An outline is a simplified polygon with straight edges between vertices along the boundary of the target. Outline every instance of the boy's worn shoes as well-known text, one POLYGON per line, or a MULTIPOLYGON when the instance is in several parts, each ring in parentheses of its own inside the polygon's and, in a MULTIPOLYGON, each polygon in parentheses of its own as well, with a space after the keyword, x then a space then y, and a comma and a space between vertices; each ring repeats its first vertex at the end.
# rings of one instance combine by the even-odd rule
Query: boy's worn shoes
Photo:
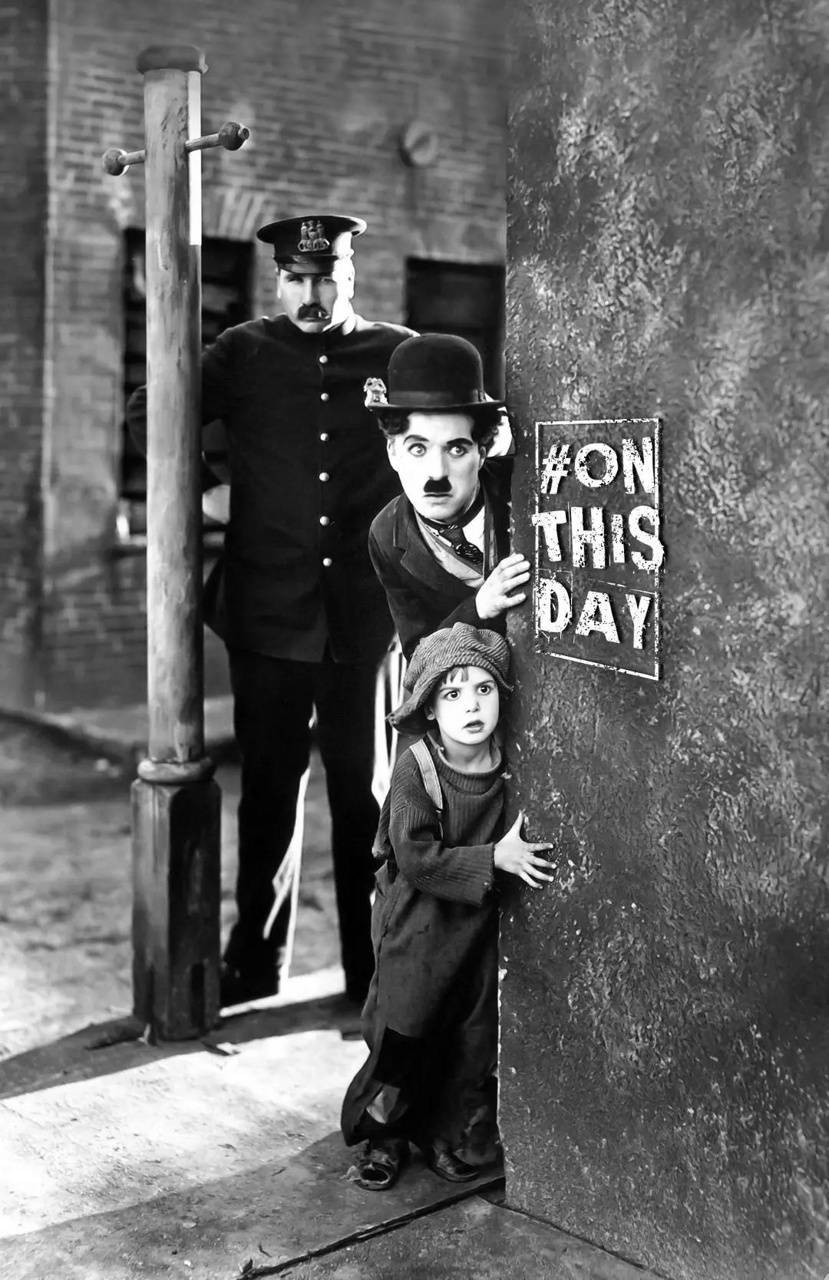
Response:
POLYGON ((397 1182, 401 1171, 409 1159, 409 1145, 405 1139, 385 1138, 368 1139, 363 1149, 347 1173, 348 1180, 357 1182, 363 1188, 378 1191, 387 1190, 397 1182))
POLYGON ((277 994, 279 989, 279 978, 276 970, 250 972, 237 969, 223 960, 220 971, 220 1007, 225 1008, 268 997, 277 994))
POLYGON ((483 1168, 468 1164, 456 1156, 449 1150, 430 1147, 423 1150, 424 1158, 427 1165, 431 1170, 446 1181, 455 1182, 465 1182, 475 1179, 485 1172, 483 1168))

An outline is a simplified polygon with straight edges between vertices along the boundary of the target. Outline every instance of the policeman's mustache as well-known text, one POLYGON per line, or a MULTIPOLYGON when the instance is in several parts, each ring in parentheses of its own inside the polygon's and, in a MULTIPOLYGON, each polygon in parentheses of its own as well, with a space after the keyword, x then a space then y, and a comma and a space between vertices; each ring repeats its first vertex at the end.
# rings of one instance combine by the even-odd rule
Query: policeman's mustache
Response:
POLYGON ((330 314, 325 308, 318 304, 314 303, 302 304, 299 308, 297 315, 298 320, 326 320, 330 319, 330 314))
POLYGON ((451 493, 451 484, 448 477, 434 479, 427 479, 424 485, 424 494, 433 494, 438 495, 451 493))

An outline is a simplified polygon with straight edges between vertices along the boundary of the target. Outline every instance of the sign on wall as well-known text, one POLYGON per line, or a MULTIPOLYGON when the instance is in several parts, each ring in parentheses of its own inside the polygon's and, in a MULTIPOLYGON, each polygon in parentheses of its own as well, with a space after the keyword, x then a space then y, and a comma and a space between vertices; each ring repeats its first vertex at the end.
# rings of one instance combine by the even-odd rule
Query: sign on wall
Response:
POLYGON ((659 679, 659 583, 664 550, 660 537, 660 419, 634 419, 537 422, 534 598, 537 650, 562 659, 615 670, 647 679, 659 679))

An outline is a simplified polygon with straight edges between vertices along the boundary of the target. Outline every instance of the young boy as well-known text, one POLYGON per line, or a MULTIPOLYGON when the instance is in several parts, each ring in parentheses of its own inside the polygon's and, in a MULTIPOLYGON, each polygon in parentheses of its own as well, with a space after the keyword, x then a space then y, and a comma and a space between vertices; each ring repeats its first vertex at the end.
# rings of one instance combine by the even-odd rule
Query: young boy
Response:
POLYGON ((399 757, 392 776, 387 857, 379 873, 371 928, 377 963, 362 1018, 370 1056, 349 1087, 342 1109, 342 1130, 348 1146, 366 1140, 350 1176, 364 1187, 381 1190, 394 1184, 414 1142, 431 1169, 446 1180, 464 1182, 498 1159, 494 1076, 497 1054, 497 890, 502 873, 517 876, 536 889, 554 878, 548 860, 538 855, 551 845, 525 842, 519 833, 523 814, 504 832, 503 764, 497 733, 501 690, 508 691, 509 645, 499 634, 458 622, 425 638, 414 652, 407 675, 408 697, 391 717, 398 730, 425 735, 399 757))

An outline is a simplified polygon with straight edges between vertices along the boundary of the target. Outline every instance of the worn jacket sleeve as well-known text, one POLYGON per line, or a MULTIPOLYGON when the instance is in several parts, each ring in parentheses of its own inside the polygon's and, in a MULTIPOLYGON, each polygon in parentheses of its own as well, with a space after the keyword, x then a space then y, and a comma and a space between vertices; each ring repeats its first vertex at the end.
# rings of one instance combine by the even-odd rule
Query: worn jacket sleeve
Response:
POLYGON ((455 622, 465 622, 477 628, 484 626, 502 630, 501 619, 483 621, 477 613, 474 591, 441 620, 429 617, 422 597, 412 584, 414 580, 408 575, 401 574, 392 559, 385 553, 376 537, 370 532, 368 544, 369 553, 375 572, 385 591, 389 608, 404 655, 408 660, 420 639, 438 629, 453 626, 455 622))
POLYGON ((392 780, 390 800, 390 838, 397 866, 408 882, 420 891, 441 899, 477 906, 482 904, 494 886, 493 842, 479 845, 450 847, 443 843, 437 813, 425 790, 415 761, 407 752, 397 763, 392 780))
MULTIPOLYGON (((232 404, 235 380, 234 371, 234 346, 230 331, 226 331, 202 354, 202 423, 206 424, 226 416, 232 404)), ((126 406, 126 420, 129 431, 138 449, 145 454, 147 449, 146 384, 137 388, 130 396, 126 406)))

